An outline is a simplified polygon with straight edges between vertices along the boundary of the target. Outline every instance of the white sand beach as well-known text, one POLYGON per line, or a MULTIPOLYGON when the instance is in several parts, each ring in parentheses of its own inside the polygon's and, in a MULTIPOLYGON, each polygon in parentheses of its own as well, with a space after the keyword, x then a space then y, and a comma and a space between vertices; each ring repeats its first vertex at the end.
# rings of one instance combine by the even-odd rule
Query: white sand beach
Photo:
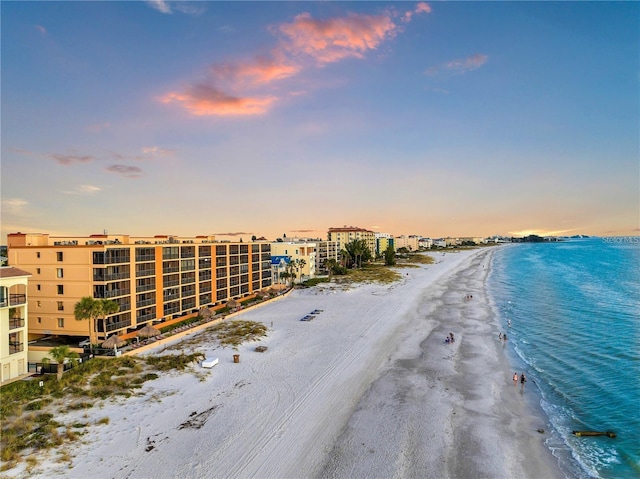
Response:
MULTIPOLYGON (((437 264, 401 269, 403 279, 391 285, 365 284, 343 289, 326 285, 293 292, 288 296, 242 312, 237 319, 260 321, 268 327, 268 336, 257 342, 245 344, 236 351, 202 342, 184 347, 185 352, 200 351, 220 361, 213 369, 195 368, 195 372, 172 372, 144 384, 144 395, 105 403, 90 410, 92 415, 109 418, 109 424, 92 426, 70 452, 72 465, 45 461, 29 477, 114 478, 365 478, 563 478, 554 458, 543 443, 547 436, 536 431, 549 428, 532 403, 531 392, 514 385, 497 324, 484 289, 494 248, 488 248, 433 255, 437 264), (313 321, 299 320, 314 309, 323 310, 313 321), (457 341, 446 345, 444 339, 452 331, 457 341), (264 353, 254 351, 257 344, 269 347, 264 353), (240 354, 240 363, 232 362, 235 353, 240 354)), ((86 412, 73 412, 60 419, 68 423, 86 412)))

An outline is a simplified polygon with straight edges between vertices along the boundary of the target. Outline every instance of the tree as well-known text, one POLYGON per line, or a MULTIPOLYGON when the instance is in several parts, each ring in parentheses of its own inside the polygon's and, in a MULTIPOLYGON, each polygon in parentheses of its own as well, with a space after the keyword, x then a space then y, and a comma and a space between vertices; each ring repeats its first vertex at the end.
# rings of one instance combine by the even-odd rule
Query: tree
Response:
POLYGON ((89 320, 89 338, 92 345, 97 343, 97 326, 96 321, 100 318, 106 318, 106 316, 114 314, 119 311, 119 305, 115 301, 106 299, 95 299, 86 295, 74 306, 74 315, 76 320, 89 320))
POLYGON ((371 253, 364 239, 355 239, 345 245, 345 249, 341 252, 342 256, 346 253, 347 260, 345 266, 349 267, 350 266, 361 267, 363 261, 369 261, 372 257, 371 253))
POLYGON ((298 259, 294 260, 294 266, 297 272, 301 273, 300 274, 300 275, 301 280, 303 275, 302 272, 303 270, 306 265, 306 260, 302 259, 298 259))
MULTIPOLYGON (((74 363, 77 361, 78 355, 76 352, 70 350, 69 345, 63 345, 52 348, 49 352, 49 356, 57 363, 57 380, 60 381, 63 375, 64 371, 64 364, 67 359, 74 363)), ((49 357, 46 357, 42 359, 45 364, 47 364, 51 361, 49 357)))
POLYGON ((394 247, 390 245, 386 249, 384 254, 385 260, 385 265, 388 266, 392 266, 396 264, 394 247))

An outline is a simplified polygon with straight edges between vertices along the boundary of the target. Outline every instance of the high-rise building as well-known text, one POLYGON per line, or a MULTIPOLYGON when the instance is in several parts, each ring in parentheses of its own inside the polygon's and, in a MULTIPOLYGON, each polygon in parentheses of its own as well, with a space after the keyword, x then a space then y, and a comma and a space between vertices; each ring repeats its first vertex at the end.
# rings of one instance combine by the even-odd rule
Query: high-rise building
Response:
POLYGON ((237 299, 271 286, 270 243, 265 241, 248 243, 216 241, 214 236, 183 237, 162 235, 151 237, 134 237, 127 235, 93 235, 86 237, 51 237, 47 234, 30 234, 16 233, 7 235, 9 264, 24 270, 33 275, 28 287, 29 307, 29 339, 50 335, 87 337, 87 322, 75 320, 74 306, 82 297, 89 296, 96 299, 111 299, 119 305, 119 312, 97 321, 98 338, 102 339, 114 333, 131 332, 148 323, 157 322, 196 312, 201 308, 221 304, 231 299, 237 299))

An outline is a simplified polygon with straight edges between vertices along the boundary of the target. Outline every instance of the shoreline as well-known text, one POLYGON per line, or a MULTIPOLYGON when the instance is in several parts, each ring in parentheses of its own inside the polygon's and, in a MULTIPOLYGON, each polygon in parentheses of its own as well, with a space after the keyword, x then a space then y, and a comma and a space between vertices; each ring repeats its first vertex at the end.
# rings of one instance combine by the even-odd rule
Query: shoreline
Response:
MULTIPOLYGON (((196 366, 192 373, 172 373, 144 385, 144 395, 105 404, 90 414, 110 417, 109 425, 91 427, 74 450, 71 466, 48 460, 28 477, 125 477, 130 478, 199 477, 435 477, 450 478, 483 477, 564 478, 537 428, 548 426, 527 400, 529 392, 515 392, 510 378, 513 373, 497 337, 499 325, 486 295, 486 281, 494 248, 433 255, 437 264, 402 270, 403 279, 390 285, 362 284, 344 288, 337 285, 298 290, 282 300, 240 313, 235 319, 260 321, 269 327, 268 336, 258 343, 243 344, 235 351, 202 342, 187 348, 221 360, 211 371, 196 366), (315 320, 301 323, 300 318, 314 309, 324 310, 315 320), (455 333, 456 343, 444 344, 444 338, 450 332, 455 333), (258 344, 269 346, 265 353, 254 352, 258 344), (232 354, 240 354, 240 363, 234 364, 232 354)), ((64 414, 64 422, 80 419, 82 412, 64 414)))

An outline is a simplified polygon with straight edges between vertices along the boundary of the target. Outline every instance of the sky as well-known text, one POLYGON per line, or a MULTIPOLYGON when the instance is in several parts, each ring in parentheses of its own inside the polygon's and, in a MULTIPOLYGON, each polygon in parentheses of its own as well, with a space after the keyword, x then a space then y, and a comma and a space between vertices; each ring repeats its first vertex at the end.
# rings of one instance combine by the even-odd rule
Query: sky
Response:
POLYGON ((128 234, 133 236, 172 235, 215 235, 220 239, 293 236, 326 238, 328 227, 356 226, 378 232, 432 237, 542 234, 622 236, 640 234, 640 2, 174 2, 170 1, 48 2, 1 1, 1 242, 12 232, 39 232, 53 235, 128 234))

